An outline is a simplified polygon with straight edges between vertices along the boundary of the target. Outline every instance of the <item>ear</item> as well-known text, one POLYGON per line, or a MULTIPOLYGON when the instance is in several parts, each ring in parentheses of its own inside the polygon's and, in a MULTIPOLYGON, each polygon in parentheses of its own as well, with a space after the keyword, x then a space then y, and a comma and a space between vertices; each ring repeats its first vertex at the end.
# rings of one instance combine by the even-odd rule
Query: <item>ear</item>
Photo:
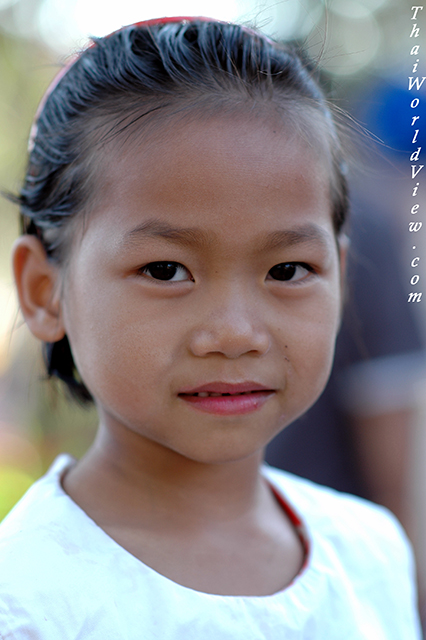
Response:
POLYGON ((338 237, 337 241, 338 245, 339 256, 340 266, 340 273, 342 289, 344 286, 346 276, 347 260, 348 252, 350 245, 350 240, 347 235, 342 233, 338 237))
POLYGON ((346 279, 347 263, 348 253, 350 245, 350 240, 347 235, 342 233, 338 236, 337 240, 339 256, 340 281, 341 299, 341 316, 343 315, 343 311, 346 300, 346 279))
POLYGON ((49 262, 42 244, 35 236, 23 235, 14 243, 12 254, 12 265, 21 309, 24 317, 32 333, 38 338, 46 342, 55 342, 63 338, 65 334, 62 318, 60 294, 60 278, 59 269, 49 262))

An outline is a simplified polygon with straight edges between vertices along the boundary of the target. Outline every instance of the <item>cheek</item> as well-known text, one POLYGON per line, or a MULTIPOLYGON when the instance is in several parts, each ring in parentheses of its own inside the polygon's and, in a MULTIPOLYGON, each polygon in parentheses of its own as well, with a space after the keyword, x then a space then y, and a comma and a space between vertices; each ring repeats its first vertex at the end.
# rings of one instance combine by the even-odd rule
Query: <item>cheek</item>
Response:
POLYGON ((180 347, 176 338, 177 331, 170 331, 170 322, 150 305, 142 304, 137 295, 125 298, 111 287, 104 289, 105 293, 101 295, 102 287, 94 288, 90 287, 90 282, 69 292, 67 302, 64 306, 64 319, 76 366, 84 382, 96 399, 122 395, 128 400, 132 397, 140 397, 143 389, 149 394, 161 381, 167 380, 167 374, 177 356, 180 347), (81 299, 87 302, 81 304, 81 299))
POLYGON ((294 347, 289 354, 291 369, 301 388, 301 393, 305 395, 308 400, 311 394, 310 405, 320 395, 326 384, 332 368, 334 354, 335 342, 339 326, 340 308, 340 297, 333 297, 319 302, 314 310, 309 313, 302 314, 296 324, 297 328, 297 338, 294 343, 294 347))

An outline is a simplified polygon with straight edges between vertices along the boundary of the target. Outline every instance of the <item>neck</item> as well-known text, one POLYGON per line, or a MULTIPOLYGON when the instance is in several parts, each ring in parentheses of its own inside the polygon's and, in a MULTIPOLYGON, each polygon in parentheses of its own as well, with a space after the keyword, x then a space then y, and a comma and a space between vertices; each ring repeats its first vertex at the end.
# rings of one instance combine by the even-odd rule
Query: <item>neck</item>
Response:
POLYGON ((86 455, 69 474, 64 483, 65 489, 99 524, 112 519, 127 523, 132 526, 139 524, 141 519, 160 522, 163 518, 178 521, 206 522, 230 520, 248 515, 258 506, 263 487, 259 472, 263 451, 241 460, 218 463, 203 463, 189 459, 120 425, 106 428, 101 424, 95 442, 86 455))

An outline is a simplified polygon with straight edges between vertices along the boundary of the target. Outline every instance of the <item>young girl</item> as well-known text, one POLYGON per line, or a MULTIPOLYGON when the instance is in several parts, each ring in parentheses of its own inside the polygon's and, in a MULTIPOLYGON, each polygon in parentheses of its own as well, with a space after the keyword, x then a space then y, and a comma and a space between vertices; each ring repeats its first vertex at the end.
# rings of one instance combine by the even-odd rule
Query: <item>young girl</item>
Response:
POLYGON ((20 197, 24 233, 14 247, 14 269, 22 311, 32 332, 44 342, 48 373, 61 378, 78 399, 95 403, 100 417, 96 441, 80 462, 62 454, 0 526, 0 636, 1 640, 233 639, 409 640, 421 637, 415 612, 411 554, 398 524, 382 509, 261 465, 264 447, 276 433, 304 412, 320 395, 329 374, 341 309, 345 246, 342 230, 347 208, 343 160, 333 116, 312 74, 294 52, 246 28, 202 19, 174 18, 131 25, 95 42, 60 74, 41 105, 31 136, 28 171, 20 197))

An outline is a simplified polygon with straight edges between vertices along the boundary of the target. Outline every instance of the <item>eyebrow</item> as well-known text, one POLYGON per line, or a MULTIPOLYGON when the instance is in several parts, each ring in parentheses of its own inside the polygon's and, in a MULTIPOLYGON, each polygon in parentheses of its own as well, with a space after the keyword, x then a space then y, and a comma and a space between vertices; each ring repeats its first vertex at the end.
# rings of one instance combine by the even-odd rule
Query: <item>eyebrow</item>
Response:
POLYGON ((285 248, 301 244, 320 244, 325 248, 329 248, 329 234, 321 227, 313 223, 310 223, 287 230, 281 230, 273 232, 267 237, 261 247, 261 251, 270 251, 282 248, 285 248))
POLYGON ((188 246, 197 245, 205 245, 210 244, 211 240, 208 234, 200 229, 188 227, 175 227, 168 223, 156 220, 149 220, 131 230, 124 236, 123 243, 127 245, 135 244, 141 238, 159 238, 167 240, 174 243, 188 246))
MULTIPOLYGON (((123 239, 123 245, 130 245, 135 244, 142 238, 158 238, 186 246, 206 246, 212 243, 212 235, 198 228, 188 227, 176 227, 166 222, 153 219, 141 224, 126 233, 123 239)), ((259 247, 259 252, 276 250, 302 244, 320 244, 325 248, 329 248, 329 234, 319 226, 313 223, 309 223, 287 230, 279 230, 268 234, 259 247)))

